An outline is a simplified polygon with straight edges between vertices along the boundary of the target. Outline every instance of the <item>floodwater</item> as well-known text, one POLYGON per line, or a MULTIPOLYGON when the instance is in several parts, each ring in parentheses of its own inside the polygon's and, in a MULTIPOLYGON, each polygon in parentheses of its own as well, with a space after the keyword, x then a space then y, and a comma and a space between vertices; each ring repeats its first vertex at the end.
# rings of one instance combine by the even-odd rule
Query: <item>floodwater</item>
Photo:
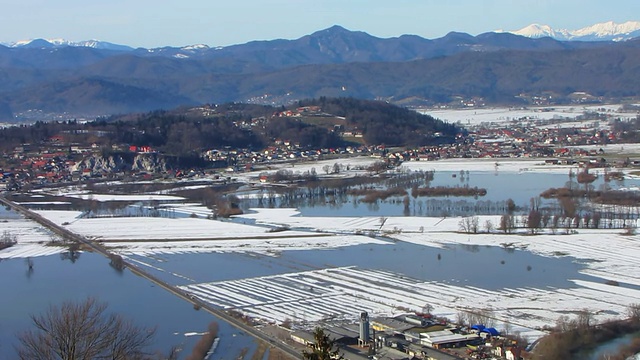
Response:
POLYGON ((185 358, 200 336, 184 336, 189 333, 206 331, 208 324, 216 320, 220 326, 220 343, 216 351, 216 358, 234 358, 246 347, 253 351, 256 347, 253 338, 240 332, 226 323, 219 321, 207 312, 197 311, 188 303, 126 270, 121 273, 109 266, 109 261, 101 255, 90 253, 82 253, 74 263, 57 256, 38 257, 33 259, 34 264, 33 271, 29 272, 24 259, 14 259, 0 261, 0 287, 2 291, 0 298, 0 359, 12 360, 16 358, 15 348, 18 333, 31 329, 30 315, 41 314, 52 305, 58 305, 65 301, 82 301, 91 296, 108 304, 108 311, 121 314, 139 326, 157 329, 151 349, 166 354, 174 345, 183 349, 181 358, 185 358))
MULTIPOLYGON (((179 285, 266 276, 332 267, 351 266, 395 272, 420 280, 472 286, 490 289, 527 287, 540 288, 569 288, 577 285, 567 279, 596 280, 579 272, 585 265, 569 257, 543 257, 526 251, 484 246, 453 245, 443 248, 432 248, 409 243, 388 241, 384 244, 368 244, 334 249, 285 251, 266 255, 247 252, 196 254, 176 254, 130 257, 149 266, 141 265, 146 270, 171 284, 179 285)), ((66 300, 82 300, 92 296, 109 304, 109 310, 125 315, 141 326, 157 326, 154 348, 166 353, 172 345, 184 348, 181 358, 185 357, 199 336, 186 337, 186 333, 205 331, 209 322, 216 320, 209 313, 194 310, 191 305, 127 271, 120 273, 111 268, 104 257, 84 252, 75 262, 52 256, 34 258, 34 270, 29 272, 23 258, 0 261, 0 360, 15 358, 16 333, 30 328, 29 315, 41 313, 51 306, 66 300)), ((511 197, 518 206, 528 206, 529 200, 550 187, 562 187, 569 179, 568 174, 470 172, 462 174, 454 172, 436 172, 431 186, 468 186, 488 189, 487 195, 480 198, 412 198, 407 210, 401 199, 391 199, 368 205, 351 196, 339 204, 315 200, 313 205, 303 200, 296 204, 302 216, 439 216, 438 201, 456 203, 450 206, 460 209, 466 207, 456 202, 466 201, 471 208, 481 203, 495 202, 497 208, 511 197)), ((220 340, 215 359, 236 358, 244 348, 249 348, 248 359, 256 347, 254 340, 227 324, 217 320, 220 325, 220 340)), ((639 180, 609 183, 611 187, 638 186, 639 180)), ((257 200, 246 200, 240 205, 245 209, 258 206, 257 200)), ((0 219, 17 215, 1 207, 0 219)), ((125 213, 140 210, 136 205, 121 211, 125 213)), ((593 185, 596 189, 604 183, 600 176, 593 185)), ((284 206, 278 202, 261 206, 284 206)), ((503 213, 486 206, 488 212, 503 213)))
MULTIPOLYGON (((575 286, 566 279, 591 279, 578 271, 584 266, 570 257, 547 258, 521 250, 510 250, 494 247, 457 245, 439 249, 401 242, 390 242, 382 245, 372 244, 324 250, 290 251, 269 255, 250 253, 176 254, 147 257, 132 255, 132 259, 144 262, 152 266, 146 270, 172 284, 179 285, 265 276, 331 267, 351 266, 392 271, 420 280, 481 287, 488 289, 527 287, 543 288, 547 287, 566 288, 575 286)), ((0 286, 5 290, 0 298, 0 359, 14 358, 15 333, 30 328, 29 314, 44 312, 50 305, 69 300, 82 300, 92 296, 109 304, 109 310, 130 318, 138 325, 150 327, 157 326, 154 349, 167 352, 171 346, 183 347, 186 353, 195 343, 198 337, 184 337, 185 333, 205 331, 207 324, 215 319, 209 313, 194 310, 189 304, 147 281, 127 271, 120 273, 108 265, 108 260, 97 254, 84 253, 73 263, 58 256, 39 257, 34 259, 34 270, 29 272, 23 259, 0 261, 0 286)), ((236 356, 243 348, 256 349, 253 339, 225 323, 221 323, 221 339, 216 358, 230 358, 236 356)))
MULTIPOLYGON (((276 197, 270 203, 267 199, 268 194, 264 193, 262 201, 256 198, 243 200, 241 206, 247 212, 250 208, 277 207, 297 207, 302 216, 434 216, 504 215, 506 201, 510 199, 519 207, 528 208, 532 198, 538 198, 542 192, 551 188, 562 188, 570 179, 575 183, 575 176, 572 180, 568 174, 525 172, 518 173, 493 171, 462 172, 436 171, 430 184, 433 188, 437 186, 483 188, 487 190, 487 195, 476 197, 460 196, 420 197, 414 198, 409 196, 410 203, 405 207, 402 197, 392 197, 372 203, 366 203, 356 196, 346 195, 340 198, 314 199, 301 198, 294 201, 285 202, 276 197)), ((606 184, 612 189, 640 185, 640 179, 628 179, 623 181, 611 181, 606 184)), ((591 185, 596 191, 605 184, 604 176, 599 176, 591 185)), ((557 207, 557 201, 541 199, 541 206, 557 207)))
POLYGON ((635 340, 640 337, 640 333, 634 333, 618 338, 614 339, 610 341, 600 345, 592 351, 587 355, 585 355, 586 360, 598 360, 605 359, 609 356, 617 355, 621 348, 631 344, 635 340))
POLYGON ((495 289, 524 287, 541 288, 568 288, 576 285, 567 279, 598 280, 578 272, 585 266, 572 257, 560 257, 552 258, 540 256, 527 251, 486 246, 451 245, 444 248, 434 248, 403 242, 390 242, 386 245, 368 244, 330 249, 299 251, 287 251, 272 255, 249 253, 175 254, 155 255, 151 257, 131 256, 153 267, 146 269, 154 275, 174 285, 186 285, 194 283, 231 280, 346 266, 356 266, 361 268, 390 271, 420 280, 474 286, 491 290, 495 289))

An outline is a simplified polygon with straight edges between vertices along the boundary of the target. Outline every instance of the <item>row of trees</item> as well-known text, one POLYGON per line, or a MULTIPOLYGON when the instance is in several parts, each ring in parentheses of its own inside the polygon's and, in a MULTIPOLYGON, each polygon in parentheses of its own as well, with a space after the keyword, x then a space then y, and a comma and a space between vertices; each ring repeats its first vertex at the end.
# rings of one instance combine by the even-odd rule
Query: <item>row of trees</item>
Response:
MULTIPOLYGON (((491 233, 497 230, 501 232, 509 234, 518 229, 525 229, 532 234, 536 234, 545 229, 549 229, 554 234, 563 231, 569 234, 573 229, 584 228, 601 228, 603 222, 601 213, 587 213, 582 216, 566 217, 559 215, 552 215, 535 210, 531 210, 527 215, 522 216, 518 216, 507 214, 501 216, 497 225, 490 220, 485 220, 484 224, 480 224, 480 219, 476 216, 462 217, 458 224, 459 231, 466 233, 473 234, 484 232, 491 233)), ((633 230, 635 226, 633 221, 617 220, 619 221, 609 221, 606 226, 608 228, 616 228, 623 229, 628 232, 633 230)))
MULTIPOLYGON (((632 205, 593 205, 587 210, 581 209, 577 201, 570 197, 562 197, 558 199, 559 206, 542 208, 539 198, 532 198, 529 212, 519 215, 514 215, 516 208, 513 203, 507 205, 508 212, 501 216, 496 228, 505 233, 511 233, 517 229, 525 229, 534 235, 547 228, 554 234, 561 231, 568 233, 573 229, 584 228, 603 228, 624 229, 628 231, 634 230, 636 221, 640 216, 640 209, 637 202, 632 205)), ((461 219, 459 223, 459 230, 466 233, 478 233, 483 230, 477 216, 469 216, 461 219)), ((492 232, 496 227, 489 219, 483 224, 485 232, 492 232)))
MULTIPOLYGON (((573 318, 563 314, 558 318, 551 334, 541 339, 534 350, 532 359, 584 359, 588 351, 595 348, 599 345, 624 335, 635 333, 640 330, 640 304, 630 304, 627 309, 627 319, 609 321, 597 324, 594 321, 593 314, 586 310, 578 311, 573 318)), ((617 354, 611 355, 606 359, 624 359, 640 351, 640 342, 636 341, 620 349, 617 354)))

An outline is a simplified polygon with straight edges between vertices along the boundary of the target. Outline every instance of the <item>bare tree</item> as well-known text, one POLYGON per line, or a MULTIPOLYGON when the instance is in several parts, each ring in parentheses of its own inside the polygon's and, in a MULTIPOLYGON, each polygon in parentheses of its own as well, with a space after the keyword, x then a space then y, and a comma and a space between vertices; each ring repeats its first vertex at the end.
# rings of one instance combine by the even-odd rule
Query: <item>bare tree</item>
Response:
POLYGON ((629 319, 633 322, 636 323, 640 322, 640 305, 639 303, 629 304, 627 311, 629 319))
POLYGON ((565 315, 561 315, 556 321, 556 331, 561 332, 567 332, 572 330, 575 328, 575 324, 570 320, 569 316, 565 315))
POLYGON ((426 315, 431 315, 431 314, 433 310, 433 306, 431 304, 427 303, 423 306, 422 311, 422 313, 426 315))
POLYGON ((120 360, 145 357, 144 348, 148 346, 154 336, 155 330, 139 327, 119 315, 105 313, 107 305, 91 297, 81 302, 65 302, 59 306, 51 306, 44 314, 31 316, 35 329, 20 334, 18 338, 19 342, 18 353, 20 359, 109 359, 120 360))
POLYGON ((558 229, 559 220, 559 216, 555 215, 553 216, 552 216, 550 225, 549 227, 552 233, 553 234, 555 235, 558 229))
POLYGON ((488 327, 493 327, 495 323, 495 312, 491 309, 479 309, 479 310, 467 313, 467 319, 470 324, 482 324, 488 327))
POLYGON ((587 331, 593 324, 593 319, 594 321, 593 315, 588 309, 584 309, 580 311, 579 311, 576 319, 577 329, 583 331, 587 331))
POLYGON ((315 343, 314 343, 312 351, 308 351, 304 350, 302 354, 303 359, 310 360, 328 360, 332 359, 337 360, 343 359, 343 356, 340 354, 334 341, 330 339, 329 335, 325 334, 324 330, 318 326, 314 332, 314 337, 315 343))
POLYGON ((599 229, 601 219, 602 217, 601 213, 597 212, 593 214, 592 221, 592 226, 597 229, 598 227, 599 229))
POLYGON ((542 215, 538 210, 531 210, 527 218, 527 226, 532 234, 536 234, 541 227, 542 215))
POLYGON ((491 220, 486 220, 484 225, 486 233, 492 233, 494 228, 494 226, 491 220))
POLYGON ((501 216, 500 221, 500 230, 501 230, 505 233, 511 233, 515 227, 515 220, 513 216, 508 214, 506 214, 501 216))
POLYGON ((475 216, 471 217, 466 217, 462 218, 459 222, 459 227, 460 231, 467 233, 471 233, 475 234, 478 233, 479 229, 479 218, 475 216))
POLYGON ((456 313, 455 323, 458 325, 462 326, 466 326, 468 323, 468 318, 467 313, 463 311, 460 311, 456 313))

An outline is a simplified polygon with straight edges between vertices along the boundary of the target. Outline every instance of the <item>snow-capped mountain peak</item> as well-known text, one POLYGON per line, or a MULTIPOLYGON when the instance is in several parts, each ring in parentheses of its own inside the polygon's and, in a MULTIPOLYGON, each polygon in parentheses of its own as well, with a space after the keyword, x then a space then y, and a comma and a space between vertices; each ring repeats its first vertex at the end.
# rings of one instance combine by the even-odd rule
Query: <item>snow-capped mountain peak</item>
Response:
POLYGON ((617 36, 621 36, 628 35, 636 31, 640 30, 640 22, 634 21, 629 21, 621 24, 617 24, 612 21, 601 23, 597 24, 574 31, 573 34, 576 36, 595 36, 600 37, 617 36))
POLYGON ((551 37, 558 39, 566 39, 568 31, 564 29, 559 29, 557 30, 547 25, 533 24, 512 33, 531 38, 551 37))
POLYGON ((515 34, 523 36, 535 38, 538 37, 550 36, 551 37, 555 35, 555 31, 548 25, 531 24, 526 27, 514 32, 515 34))
POLYGON ((208 45, 202 44, 193 44, 195 45, 191 45, 180 48, 185 51, 204 50, 206 50, 210 48, 208 45))
POLYGON ((611 21, 607 21, 576 30, 558 29, 554 29, 548 25, 532 24, 519 30, 507 32, 531 38, 549 37, 563 41, 573 40, 582 41, 623 41, 640 36, 640 22, 636 21, 630 21, 620 24, 611 21))
POLYGON ((75 42, 60 38, 56 38, 52 39, 36 39, 22 40, 5 44, 7 47, 62 47, 66 46, 81 47, 88 47, 98 49, 110 50, 127 51, 134 50, 131 47, 102 41, 93 39, 94 40, 79 41, 75 42))

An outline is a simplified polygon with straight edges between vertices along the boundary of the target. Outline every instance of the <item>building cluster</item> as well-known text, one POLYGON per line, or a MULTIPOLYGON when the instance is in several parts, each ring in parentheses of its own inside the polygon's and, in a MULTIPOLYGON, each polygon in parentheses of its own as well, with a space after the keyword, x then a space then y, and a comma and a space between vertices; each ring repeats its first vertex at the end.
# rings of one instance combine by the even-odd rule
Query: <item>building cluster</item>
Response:
MULTIPOLYGON (((501 335, 496 329, 479 324, 468 327, 460 327, 441 319, 436 319, 427 314, 406 314, 391 318, 381 318, 369 319, 368 313, 362 312, 358 324, 337 325, 329 326, 322 330, 338 347, 346 360, 384 360, 388 359, 401 360, 421 359, 430 360, 483 359, 500 359, 515 360, 524 358, 526 351, 515 341, 501 335)), ((300 330, 291 332, 291 339, 297 343, 309 347, 315 346, 314 333, 300 330)))
MULTIPOLYGON (((632 166, 639 163, 631 159, 622 159, 610 164, 605 160, 607 145, 619 143, 624 136, 607 126, 600 126, 599 121, 607 119, 585 120, 581 119, 573 126, 561 125, 562 119, 542 121, 524 118, 506 123, 495 123, 483 124, 469 128, 467 133, 458 135, 454 143, 407 149, 391 149, 382 145, 373 146, 357 145, 334 148, 309 149, 286 139, 276 139, 272 145, 262 150, 236 149, 231 148, 211 149, 202 152, 201 157, 206 163, 205 168, 221 168, 233 172, 251 170, 257 165, 283 161, 324 159, 333 156, 363 155, 376 157, 393 164, 409 161, 430 161, 452 158, 546 158, 549 164, 576 164, 583 162, 593 167, 632 166), (590 150, 585 150, 582 146, 590 146, 590 150)), ((0 190, 15 190, 26 184, 47 184, 70 181, 80 181, 95 177, 106 178, 142 174, 147 177, 166 176, 182 176, 199 173, 203 169, 173 169, 159 173, 145 169, 130 169, 128 174, 119 169, 116 175, 106 167, 98 171, 77 165, 85 158, 98 156, 105 150, 94 144, 83 146, 63 142, 62 136, 53 136, 37 144, 23 144, 4 154, 0 166, 0 190)), ((132 154, 159 154, 151 146, 121 144, 112 146, 109 152, 124 152, 132 154)), ((311 106, 295 109, 291 115, 321 115, 320 107, 311 106)), ((336 129, 348 135, 356 137, 352 130, 336 129)), ((245 125, 250 126, 263 120, 258 118, 245 125)))
POLYGON ((606 127, 600 127, 598 121, 590 123, 580 123, 576 126, 568 127, 555 126, 554 120, 541 121, 530 119, 522 119, 512 123, 484 124, 470 128, 466 135, 459 134, 454 143, 406 150, 390 154, 402 161, 428 161, 451 158, 544 158, 565 159, 574 159, 602 157, 606 152, 607 145, 621 143, 622 134, 606 127), (586 151, 586 147, 592 148, 586 151))

